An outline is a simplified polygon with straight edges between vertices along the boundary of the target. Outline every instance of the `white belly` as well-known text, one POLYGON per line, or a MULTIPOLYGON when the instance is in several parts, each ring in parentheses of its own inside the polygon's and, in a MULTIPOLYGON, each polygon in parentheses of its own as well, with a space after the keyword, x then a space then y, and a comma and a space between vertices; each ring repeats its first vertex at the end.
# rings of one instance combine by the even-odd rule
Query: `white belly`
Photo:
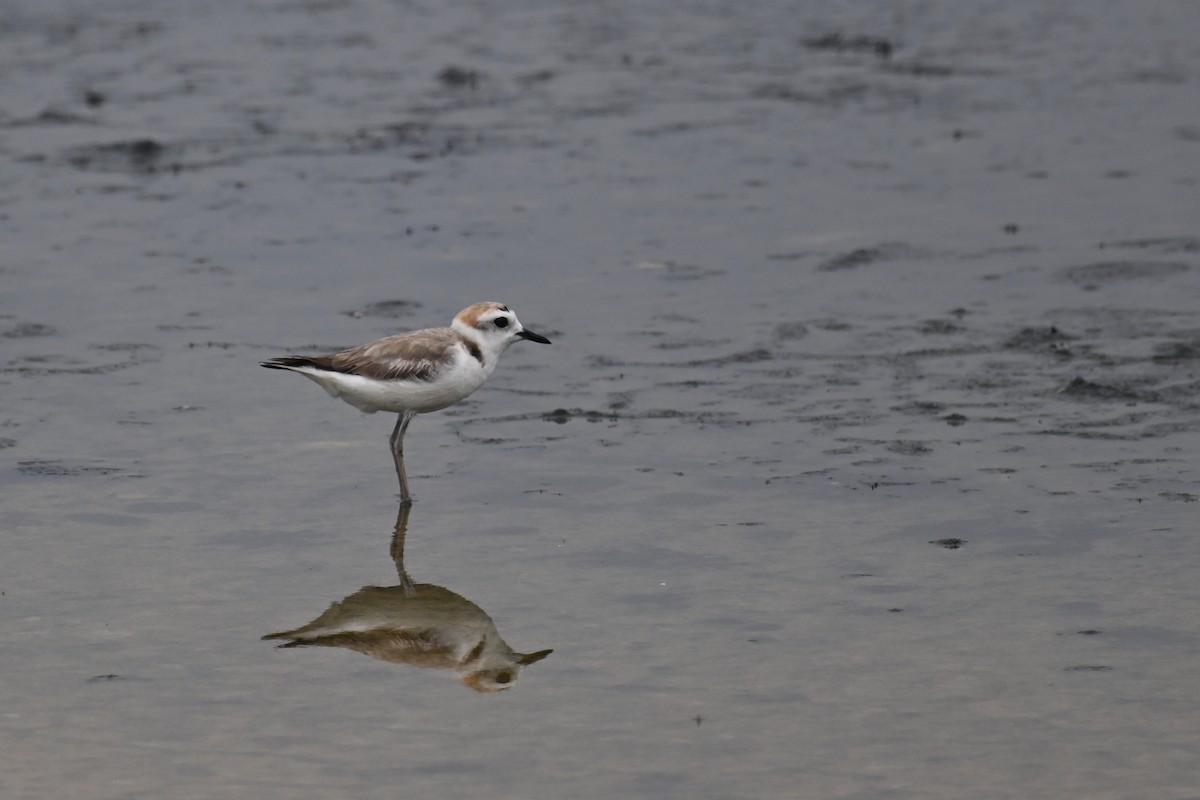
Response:
POLYGON ((440 372, 434 381, 410 380, 378 380, 356 375, 326 371, 313 368, 298 368, 294 370, 317 382, 331 395, 337 397, 367 413, 382 411, 397 413, 408 411, 419 413, 435 411, 449 406, 467 397, 485 382, 490 373, 472 357, 456 359, 455 363, 440 372))

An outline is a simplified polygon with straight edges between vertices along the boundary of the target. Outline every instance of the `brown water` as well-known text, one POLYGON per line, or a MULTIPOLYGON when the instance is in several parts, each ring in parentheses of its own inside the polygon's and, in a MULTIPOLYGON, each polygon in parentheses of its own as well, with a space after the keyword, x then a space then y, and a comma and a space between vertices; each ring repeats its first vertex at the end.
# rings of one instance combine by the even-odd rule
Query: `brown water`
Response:
POLYGON ((1035 3, 638 4, 35 2, 6 3, 0 37, 0 225, 0 621, 0 798, 613 798, 1200 798, 1197 447, 1200 443, 1199 18, 1189 2, 1035 3), (405 448, 416 503, 402 544, 410 591, 398 590, 395 479, 385 445, 392 418, 361 415, 298 378, 257 368, 264 356, 347 346, 398 330, 445 324, 462 305, 502 299, 555 345, 513 347, 488 386, 459 406, 414 421, 405 448), (343 633, 315 645, 276 649, 263 635, 299 629, 327 612, 343 633), (474 692, 462 661, 477 642, 511 690, 474 692))

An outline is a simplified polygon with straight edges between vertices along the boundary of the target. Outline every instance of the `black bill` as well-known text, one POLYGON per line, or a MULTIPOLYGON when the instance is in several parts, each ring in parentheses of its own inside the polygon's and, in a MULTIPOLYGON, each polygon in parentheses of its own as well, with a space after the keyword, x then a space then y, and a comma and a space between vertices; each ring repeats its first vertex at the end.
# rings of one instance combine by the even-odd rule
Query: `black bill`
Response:
POLYGON ((516 335, 522 338, 539 343, 545 344, 549 344, 551 343, 549 339, 527 329, 523 329, 516 335))

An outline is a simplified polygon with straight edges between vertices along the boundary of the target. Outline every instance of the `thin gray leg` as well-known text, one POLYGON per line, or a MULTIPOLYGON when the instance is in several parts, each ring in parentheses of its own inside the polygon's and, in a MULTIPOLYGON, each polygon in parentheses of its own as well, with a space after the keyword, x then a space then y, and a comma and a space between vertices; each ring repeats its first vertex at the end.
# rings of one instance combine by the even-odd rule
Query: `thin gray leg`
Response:
POLYGON ((413 502, 409 490, 403 458, 403 439, 408 426, 415 413, 407 411, 400 414, 389 441, 401 492, 401 503, 405 504, 413 502))

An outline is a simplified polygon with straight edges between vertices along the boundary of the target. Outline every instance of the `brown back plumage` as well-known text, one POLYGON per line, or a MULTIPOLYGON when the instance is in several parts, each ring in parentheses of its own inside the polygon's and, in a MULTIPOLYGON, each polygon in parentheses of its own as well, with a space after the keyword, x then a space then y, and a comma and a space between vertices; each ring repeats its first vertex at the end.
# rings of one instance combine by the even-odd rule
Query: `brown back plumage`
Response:
POLYGON ((393 335, 330 355, 292 356, 272 359, 262 363, 264 367, 282 369, 307 367, 377 379, 432 381, 440 367, 452 358, 452 351, 457 344, 464 343, 475 356, 479 347, 451 328, 440 328, 393 335))

